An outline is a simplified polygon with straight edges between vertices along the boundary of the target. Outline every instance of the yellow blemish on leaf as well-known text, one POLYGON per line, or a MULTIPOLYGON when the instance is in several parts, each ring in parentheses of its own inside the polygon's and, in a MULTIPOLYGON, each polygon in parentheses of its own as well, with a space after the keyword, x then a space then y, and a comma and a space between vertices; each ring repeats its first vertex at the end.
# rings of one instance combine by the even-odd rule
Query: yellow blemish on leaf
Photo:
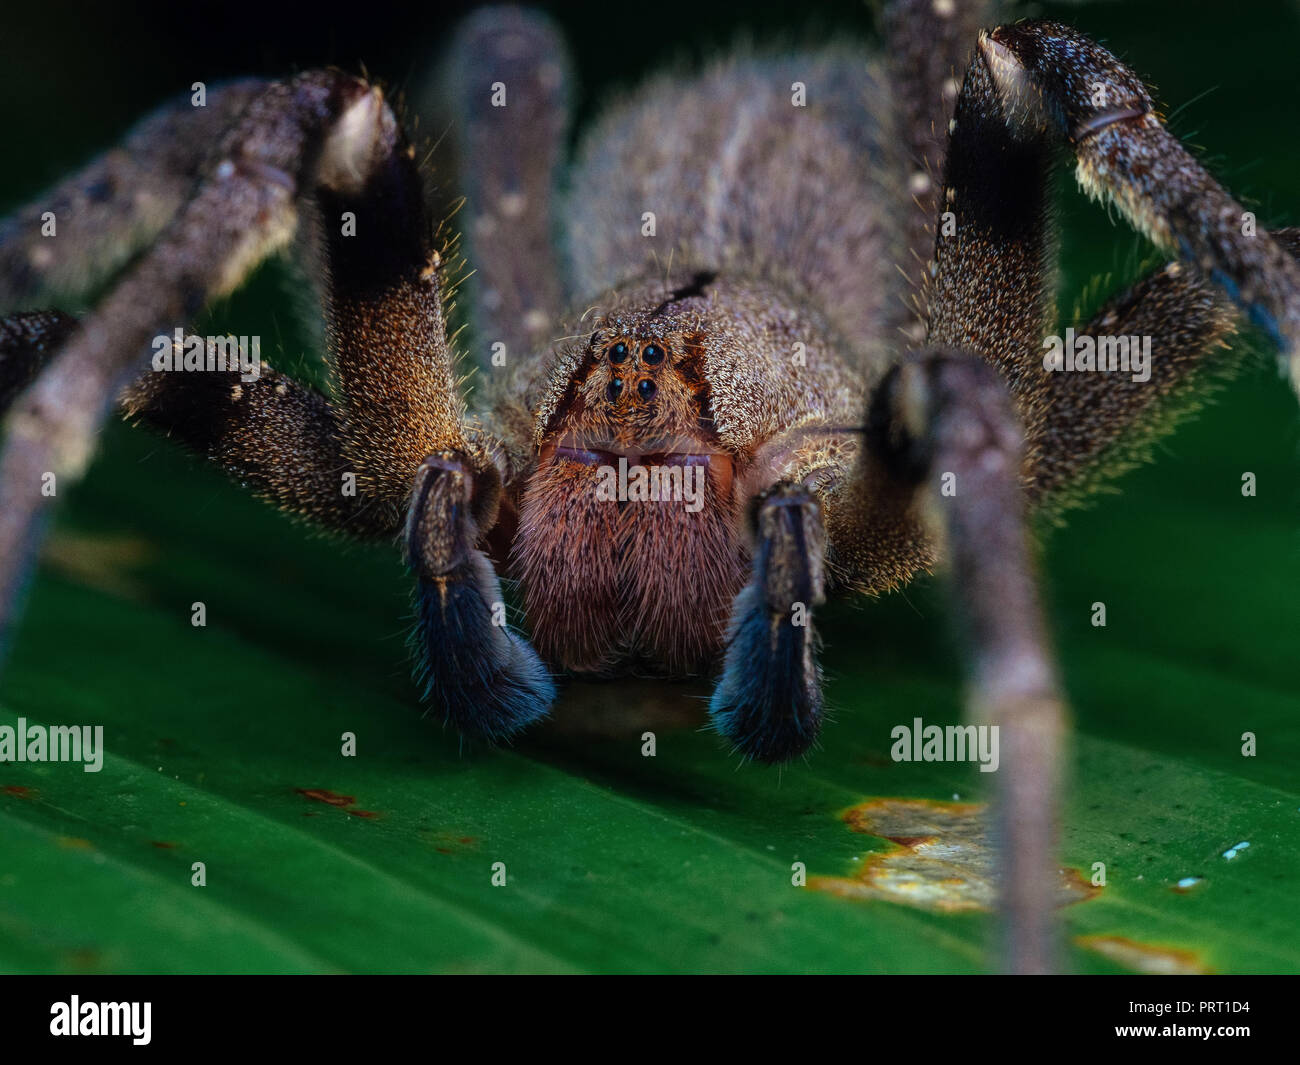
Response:
MULTIPOLYGON (((811 876, 806 886, 850 899, 889 901, 940 912, 991 911, 996 899, 996 853, 989 835, 989 811, 986 804, 940 802, 918 799, 875 799, 849 809, 842 817, 853 831, 891 840, 895 849, 867 856, 855 874, 847 877, 811 876)), ((1061 870, 1060 905, 1066 905, 1089 898, 1100 892, 1075 870, 1061 870)))
POLYGON ((1110 960, 1144 974, 1167 975, 1196 975, 1207 974, 1213 972, 1200 956, 1191 951, 1170 947, 1138 942, 1121 936, 1094 935, 1075 938, 1075 944, 1101 954, 1110 960))

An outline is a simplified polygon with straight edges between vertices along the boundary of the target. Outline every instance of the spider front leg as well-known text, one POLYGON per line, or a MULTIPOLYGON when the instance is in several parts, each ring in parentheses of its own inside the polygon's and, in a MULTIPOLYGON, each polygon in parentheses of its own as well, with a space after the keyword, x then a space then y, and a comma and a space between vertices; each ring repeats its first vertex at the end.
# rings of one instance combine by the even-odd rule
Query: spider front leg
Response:
POLYGON ((555 697, 555 686, 533 647, 506 625, 504 599, 496 572, 476 543, 494 520, 500 494, 500 481, 492 467, 477 468, 465 454, 447 452, 427 457, 417 473, 405 536, 407 560, 417 580, 415 604, 417 626, 410 639, 425 697, 440 706, 445 720, 464 734, 494 743, 505 741, 546 714, 555 697))
POLYGON ((709 707, 713 725, 744 756, 775 764, 800 756, 816 741, 823 719, 819 641, 813 618, 829 586, 873 595, 897 586, 934 563, 934 546, 918 516, 913 484, 899 481, 876 454, 862 447, 861 431, 811 425, 794 427, 758 448, 742 491, 753 545, 750 581, 734 600, 727 631, 724 668, 709 707))
MULTIPOLYGON (((1042 344, 1053 314, 1051 230, 1048 211, 1052 159, 1062 142, 1073 150, 1085 189, 1111 198, 1133 224, 1224 292, 1295 356, 1300 335, 1300 269, 1279 241, 1244 224, 1245 212, 1164 129, 1140 80, 1100 47, 1069 28, 1051 23, 1023 23, 982 34, 952 119, 928 298, 928 346, 995 367, 1011 400, 1011 426, 1025 425, 1034 434, 1028 456, 1016 439, 1014 464, 1007 461, 1010 436, 983 449, 986 469, 968 463, 965 491, 959 462, 999 425, 991 390, 966 382, 970 396, 984 394, 987 425, 949 381, 974 371, 948 370, 931 354, 932 372, 904 367, 875 404, 876 436, 902 456, 918 455, 923 469, 957 473, 957 496, 940 501, 958 595, 974 646, 974 709, 989 708, 1005 728, 999 802, 1004 850, 1002 901, 1010 967, 1022 971, 1050 970, 1053 958, 1055 780, 1060 770, 1063 712, 1041 633, 1041 618, 1024 543, 1022 486, 1050 468, 1052 486, 1078 475, 1086 464, 1051 463, 1051 450, 1079 431, 1079 400, 1094 389, 1057 383, 1044 365, 1042 344)), ((1147 321, 1159 335, 1162 380, 1173 382, 1202 359, 1226 325, 1214 306, 1197 307, 1198 296, 1175 279, 1141 288, 1139 304, 1098 320, 1089 330, 1147 321), (1184 339, 1186 351, 1171 356, 1175 338, 1184 339)), ((1104 404, 1123 413, 1101 436, 1110 439, 1145 405, 1128 394, 1104 404)), ((1099 405, 1083 400, 1090 417, 1099 405)))
POLYGON ((710 716, 715 728, 744 756, 763 762, 785 762, 805 752, 818 736, 822 715, 821 673, 816 657, 817 639, 813 624, 813 609, 824 601, 825 534, 819 505, 812 491, 799 482, 783 481, 759 496, 751 506, 751 525, 755 542, 750 583, 735 598, 728 628, 722 676, 710 701, 710 716))
POLYGON ((1073 151, 1079 185, 1090 194, 1112 201, 1132 225, 1168 254, 1175 255, 1215 285, 1278 342, 1300 387, 1300 266, 1266 230, 1256 230, 1247 211, 1223 189, 1164 127, 1140 78, 1103 48, 1069 27, 1049 22, 1025 22, 982 33, 964 82, 952 124, 940 210, 953 213, 946 235, 940 230, 929 297, 931 342, 962 344, 998 361, 1018 392, 1024 392, 1027 346, 1038 351, 1050 305, 1049 291, 1034 279, 1049 266, 1044 213, 1051 159, 1061 144, 1073 151), (971 304, 972 294, 993 275, 972 270, 973 262, 999 263, 994 315, 971 304))
MULTIPOLYGON (((89 461, 97 432, 120 388, 144 366, 154 337, 167 334, 196 315, 209 298, 232 290, 253 266, 292 235, 298 189, 318 162, 355 154, 355 136, 375 110, 366 85, 337 74, 317 73, 266 86, 227 133, 212 174, 139 262, 83 322, 43 374, 20 396, 8 415, 0 471, 0 647, 35 551, 40 523, 52 498, 47 485, 62 487, 77 479, 89 461)), ((343 183, 359 176, 336 167, 332 175, 343 183)))
MULTIPOLYGON (((191 318, 210 296, 230 290, 269 252, 293 235, 302 193, 313 193, 336 405, 282 378, 236 388, 227 375, 212 375, 197 385, 147 377, 126 390, 126 409, 173 430, 284 507, 363 535, 398 527, 408 513, 407 555, 417 578, 419 672, 429 675, 446 717, 468 732, 499 740, 546 711, 554 690, 528 646, 507 632, 493 632, 501 597, 485 557, 471 545, 491 528, 499 495, 496 457, 484 433, 464 422, 442 308, 441 255, 434 245, 414 153, 379 91, 344 75, 318 72, 266 87, 227 135, 212 173, 142 261, 80 326, 52 364, 17 401, 0 467, 0 596, 0 609, 11 609, 43 505, 41 470, 76 475, 85 463, 106 406, 137 369, 152 338, 191 318), (440 505, 450 491, 428 480, 425 457, 455 455, 469 506, 440 505), (442 610, 429 610, 428 583, 441 589, 442 610), (479 594, 457 597, 463 584, 479 594)), ((9 347, 34 355, 41 333, 61 324, 18 319, 9 347)), ((8 356, 4 362, 18 379, 21 366, 8 356)))
POLYGON ((406 508, 405 554, 415 580, 416 629, 410 642, 425 695, 461 733, 494 742, 504 741, 545 714, 555 698, 554 684, 529 643, 506 626, 504 598, 491 563, 478 546, 495 523, 508 461, 491 438, 466 422, 456 388, 454 359, 447 340, 440 277, 444 258, 433 245, 422 184, 413 155, 393 124, 389 145, 367 181, 356 187, 328 186, 318 194, 323 248, 328 264, 325 298, 335 384, 343 404, 342 451, 358 471, 358 489, 384 506, 406 508), (337 224, 354 218, 355 227, 337 224))
POLYGON ((1000 874, 1006 965, 1014 972, 1052 973, 1056 964, 1057 817, 1066 715, 1045 629, 1026 527, 1026 500, 1021 486, 1022 438, 1008 390, 996 371, 979 357, 956 349, 930 348, 892 371, 876 392, 869 417, 868 444, 903 483, 930 487, 930 512, 949 561, 951 590, 970 650, 968 717, 999 729, 1000 761, 996 807, 1003 865, 1000 874), (937 489, 939 476, 951 474, 955 492, 944 496, 937 489))
POLYGON ((242 113, 266 88, 266 83, 248 79, 211 88, 201 106, 189 95, 167 104, 135 126, 123 142, 0 223, 0 311, 6 312, 25 307, 74 303, 154 241, 192 193, 193 187, 224 147, 224 136, 242 113))

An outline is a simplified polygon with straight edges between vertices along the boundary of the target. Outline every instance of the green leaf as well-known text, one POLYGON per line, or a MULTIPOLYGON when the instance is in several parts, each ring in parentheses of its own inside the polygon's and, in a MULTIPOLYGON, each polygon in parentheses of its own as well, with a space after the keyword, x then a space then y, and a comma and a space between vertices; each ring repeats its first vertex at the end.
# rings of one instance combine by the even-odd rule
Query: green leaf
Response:
MULTIPOLYGON (((394 553, 350 548, 307 534, 146 433, 118 427, 64 514, 12 656, 0 723, 104 724, 107 756, 98 774, 70 764, 0 764, 0 968, 24 971, 977 971, 988 964, 992 920, 986 912, 943 912, 827 889, 860 878, 899 845, 853 829, 843 815, 872 798, 981 802, 988 782, 970 766, 890 761, 890 729, 918 717, 940 725, 960 720, 960 670, 939 584, 926 581, 887 601, 833 609, 824 623, 833 718, 814 757, 780 772, 737 764, 701 726, 703 688, 584 684, 570 689, 555 724, 510 751, 469 750, 418 711, 403 652, 407 586, 394 553), (804 863, 811 886, 792 887, 793 863, 804 863), (206 603, 207 627, 191 626, 192 603, 206 603), (357 735, 357 757, 341 756, 343 733, 357 735), (656 732, 656 757, 642 756, 643 731, 656 732), (206 887, 191 886, 193 862, 205 863, 206 887), (492 886, 495 862, 505 863, 506 886, 492 886)), ((1206 442, 1235 439, 1244 419, 1265 439, 1289 416, 1287 395, 1273 379, 1246 379, 1227 404, 1178 437, 1170 454, 1047 542, 1049 588, 1079 731, 1062 856, 1086 877, 1103 861, 1106 888, 1065 908, 1072 968, 1092 972, 1161 964, 1164 954, 1104 955, 1112 940, 1180 951, 1183 963, 1220 972, 1300 969, 1297 907, 1300 733, 1286 594, 1300 576, 1289 465, 1279 453, 1253 465, 1267 491, 1240 497, 1241 454, 1212 454, 1206 442), (1090 625, 1092 601, 1107 601, 1108 626, 1090 625), (1241 732, 1256 732, 1259 755, 1241 757, 1241 732)))

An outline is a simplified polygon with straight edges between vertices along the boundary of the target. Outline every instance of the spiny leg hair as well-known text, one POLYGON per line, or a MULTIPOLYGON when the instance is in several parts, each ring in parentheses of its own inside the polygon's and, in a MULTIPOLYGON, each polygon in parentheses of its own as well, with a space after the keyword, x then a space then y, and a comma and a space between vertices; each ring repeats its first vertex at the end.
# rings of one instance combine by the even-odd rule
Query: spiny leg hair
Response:
MULTIPOLYGON (((1055 827, 1065 713, 1047 646, 1023 524, 1026 478, 1038 456, 1046 472, 1070 429, 1061 421, 1077 418, 1080 386, 1059 384, 1043 369, 1041 344, 1051 317, 1052 250, 1046 212, 1053 154, 1062 143, 1073 150, 1084 189, 1110 198, 1136 227, 1224 292, 1294 358, 1300 333, 1300 267, 1268 233, 1246 236, 1243 211, 1164 129, 1140 80, 1100 47, 1071 29, 1052 23, 1022 23, 981 34, 975 59, 967 71, 951 127, 939 210, 953 212, 955 227, 937 239, 927 299, 930 353, 921 372, 905 364, 875 397, 869 444, 912 461, 914 475, 957 472, 957 493, 937 501, 955 598, 966 625, 972 661, 970 707, 973 718, 1001 726, 1004 752, 998 803, 1004 857, 1001 899, 1007 967, 1037 973, 1054 969, 1055 827), (954 387, 978 360, 997 368, 998 376, 954 387), (1020 426, 1030 426, 1036 437, 1027 451, 1019 443, 1020 426)), ((1171 324, 1204 294, 1176 280, 1176 271, 1138 291, 1147 300, 1128 312, 1154 326, 1171 324)), ((1195 357, 1179 360, 1166 354, 1166 379, 1198 366, 1228 326, 1212 299, 1170 340, 1187 339, 1195 357)), ((1063 483, 1089 469, 1094 454, 1052 475, 1063 483)), ((1130 425, 1143 404, 1124 404, 1115 435, 1130 425)), ((1090 328, 1108 328, 1118 317, 1111 307, 1090 328)))

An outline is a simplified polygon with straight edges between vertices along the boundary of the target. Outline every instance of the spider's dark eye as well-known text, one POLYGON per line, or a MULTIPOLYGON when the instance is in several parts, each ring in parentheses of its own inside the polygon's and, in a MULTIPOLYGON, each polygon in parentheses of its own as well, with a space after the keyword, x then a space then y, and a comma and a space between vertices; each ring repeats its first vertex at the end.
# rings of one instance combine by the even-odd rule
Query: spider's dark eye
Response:
POLYGON ((624 380, 620 377, 614 377, 607 387, 607 396, 612 401, 616 401, 621 393, 624 385, 624 380))
POLYGON ((641 358, 644 363, 648 365, 656 365, 662 362, 665 356, 665 352, 663 348, 656 344, 648 344, 642 349, 641 358))
POLYGON ((644 400, 652 400, 657 393, 657 386, 654 381, 647 379, 642 379, 637 386, 638 395, 644 400))
POLYGON ((621 341, 612 345, 608 350, 608 357, 610 362, 616 364, 624 362, 627 358, 629 354, 629 350, 627 344, 621 341))

